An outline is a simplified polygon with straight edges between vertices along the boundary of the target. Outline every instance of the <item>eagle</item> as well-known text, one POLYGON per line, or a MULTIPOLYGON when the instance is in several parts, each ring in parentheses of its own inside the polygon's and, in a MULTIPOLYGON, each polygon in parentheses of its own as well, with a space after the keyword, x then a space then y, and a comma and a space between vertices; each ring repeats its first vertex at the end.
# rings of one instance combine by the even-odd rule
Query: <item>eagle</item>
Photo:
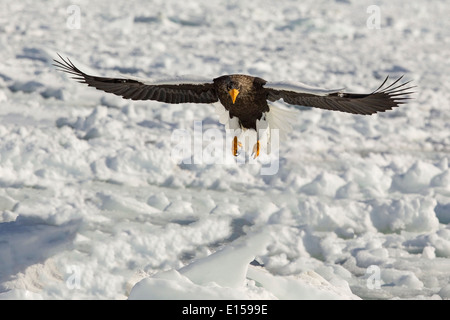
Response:
MULTIPOLYGON (((401 83, 402 76, 388 85, 388 75, 379 87, 370 93, 348 93, 341 89, 328 90, 309 86, 299 82, 289 81, 268 81, 258 77, 241 74, 223 75, 213 79, 198 77, 175 77, 170 79, 146 80, 130 77, 104 77, 89 75, 75 66, 69 58, 64 59, 59 53, 60 60, 54 59, 54 65, 58 70, 70 74, 74 80, 100 90, 133 100, 152 100, 172 104, 186 103, 207 104, 220 103, 215 107, 221 118, 221 122, 231 129, 241 129, 240 133, 248 130, 256 132, 257 136, 253 149, 252 155, 256 158, 260 153, 261 145, 259 132, 263 129, 278 129, 285 131, 293 117, 291 113, 270 103, 281 99, 295 108, 310 107, 362 115, 370 115, 391 110, 410 99, 411 89, 415 87, 409 85, 411 81, 401 83)), ((232 140, 232 155, 237 156, 242 145, 236 132, 232 140)))

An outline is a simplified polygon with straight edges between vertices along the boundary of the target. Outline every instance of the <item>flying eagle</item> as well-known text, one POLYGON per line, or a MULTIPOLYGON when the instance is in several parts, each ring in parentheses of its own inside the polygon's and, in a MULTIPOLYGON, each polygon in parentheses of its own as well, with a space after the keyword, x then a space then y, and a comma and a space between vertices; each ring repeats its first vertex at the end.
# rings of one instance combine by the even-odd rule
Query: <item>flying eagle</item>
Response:
MULTIPOLYGON (((73 75, 73 79, 109 93, 121 96, 126 99, 139 100, 154 100, 171 104, 186 103, 214 103, 219 102, 223 106, 222 110, 215 109, 223 116, 225 114, 226 119, 220 121, 233 129, 254 129, 258 136, 252 152, 256 158, 260 152, 259 128, 286 129, 287 122, 283 122, 283 117, 293 116, 268 103, 281 99, 295 107, 304 106, 364 115, 368 115, 393 109, 406 101, 413 92, 408 91, 415 86, 407 86, 411 81, 400 83, 402 76, 389 85, 385 86, 388 76, 377 89, 370 93, 360 94, 343 92, 343 89, 329 90, 311 87, 298 82, 270 82, 258 77, 240 74, 224 75, 214 79, 194 78, 187 79, 177 78, 167 80, 149 81, 133 78, 116 78, 93 76, 85 73, 76 67, 68 58, 64 59, 58 54, 61 61, 54 60, 54 65, 61 71, 73 75)), ((242 145, 235 134, 232 143, 232 153, 236 156, 242 145)))

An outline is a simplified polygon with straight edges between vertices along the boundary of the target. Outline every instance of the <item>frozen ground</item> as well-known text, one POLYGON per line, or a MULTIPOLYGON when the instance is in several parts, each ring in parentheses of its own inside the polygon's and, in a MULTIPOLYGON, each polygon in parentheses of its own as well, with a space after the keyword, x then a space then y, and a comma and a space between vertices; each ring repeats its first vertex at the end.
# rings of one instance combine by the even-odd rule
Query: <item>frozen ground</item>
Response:
POLYGON ((296 299, 300 298, 375 299, 450 299, 450 176, 448 158, 450 151, 450 32, 449 7, 447 1, 171 1, 3 1, 0 9, 0 298, 73 299, 162 299, 166 298, 213 299, 296 299), (187 74, 215 77, 227 73, 247 73, 271 80, 295 80, 326 88, 346 87, 351 92, 374 90, 388 73, 392 78, 402 74, 418 86, 414 100, 394 111, 369 117, 306 109, 298 112, 287 140, 280 143, 278 172, 272 175, 260 175, 263 163, 237 163, 232 159, 222 164, 178 164, 171 153, 176 142, 171 139, 177 128, 194 135, 194 121, 202 121, 202 130, 223 129, 211 105, 168 105, 156 102, 129 102, 77 83, 50 66, 56 51, 78 63, 82 69, 101 75, 130 74, 134 76, 155 78, 187 74))

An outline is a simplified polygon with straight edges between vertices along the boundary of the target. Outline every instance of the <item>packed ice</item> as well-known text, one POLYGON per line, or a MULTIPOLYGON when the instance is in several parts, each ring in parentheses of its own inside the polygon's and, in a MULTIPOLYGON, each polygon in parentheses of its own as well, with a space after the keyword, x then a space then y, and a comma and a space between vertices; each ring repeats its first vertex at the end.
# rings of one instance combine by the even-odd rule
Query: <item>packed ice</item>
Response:
MULTIPOLYGON (((450 299, 450 177, 448 159, 450 152, 450 24, 447 1, 329 1, 189 1, 167 0, 137 1, 82 1, 1 1, 0 11, 0 299, 450 299), (292 131, 279 141, 276 170, 261 174, 266 164, 244 152, 237 158, 228 155, 216 163, 200 161, 215 146, 223 147, 223 155, 232 153, 223 123, 212 105, 190 104, 171 105, 152 101, 131 101, 90 88, 57 71, 51 64, 58 53, 69 58, 84 72, 101 76, 127 75, 146 79, 170 79, 191 73, 205 80, 232 73, 250 74, 277 83, 302 83, 321 88, 346 88, 346 92, 372 92, 387 77, 403 76, 417 86, 412 100, 391 111, 371 116, 361 116, 304 107, 289 114, 292 131), (179 132, 185 132, 193 145, 192 153, 182 158, 172 156, 179 132), (224 133, 218 139, 208 139, 208 129, 224 133)), ((280 100, 280 108, 291 108, 280 100)))

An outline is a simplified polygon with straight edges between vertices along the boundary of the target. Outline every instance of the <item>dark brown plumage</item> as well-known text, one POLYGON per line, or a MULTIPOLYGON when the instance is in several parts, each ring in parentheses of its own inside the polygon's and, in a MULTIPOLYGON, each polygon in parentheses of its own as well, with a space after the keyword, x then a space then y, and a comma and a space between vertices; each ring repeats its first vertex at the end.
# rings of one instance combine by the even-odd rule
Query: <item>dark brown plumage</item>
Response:
POLYGON ((229 111, 230 118, 237 117, 243 128, 256 129, 256 121, 262 118, 264 112, 269 112, 269 107, 267 103, 267 96, 263 85, 267 82, 261 78, 244 75, 225 75, 213 80, 220 103, 229 111), (239 92, 234 104, 231 98, 229 92, 232 89, 236 89, 239 92))
POLYGON ((306 106, 357 114, 368 115, 393 109, 406 101, 409 97, 411 86, 406 86, 411 82, 399 83, 402 77, 385 87, 388 77, 384 81, 379 88, 371 93, 365 94, 346 93, 341 90, 326 90, 309 87, 300 83, 274 82, 269 82, 261 78, 244 75, 225 75, 211 80, 165 81, 150 82, 134 79, 101 77, 89 75, 81 71, 68 59, 64 59, 60 56, 61 61, 55 60, 55 66, 61 70, 74 76, 72 78, 100 90, 121 96, 126 99, 139 100, 154 100, 171 104, 182 103, 209 103, 220 102, 229 113, 230 118, 237 117, 242 128, 257 130, 257 120, 264 118, 266 113, 271 111, 267 101, 274 101, 282 99, 287 103, 296 106, 306 106))
POLYGON ((415 87, 413 86, 406 87, 411 81, 400 84, 397 83, 404 77, 402 76, 389 85, 383 88, 389 77, 386 77, 382 84, 374 91, 368 94, 361 94, 338 92, 330 93, 324 96, 320 96, 312 94, 298 94, 287 91, 268 90, 268 101, 275 101, 281 98, 288 104, 308 106, 324 109, 364 115, 370 115, 379 112, 383 112, 399 106, 399 104, 403 104, 405 100, 410 99, 407 95, 414 92, 407 91, 415 87))

